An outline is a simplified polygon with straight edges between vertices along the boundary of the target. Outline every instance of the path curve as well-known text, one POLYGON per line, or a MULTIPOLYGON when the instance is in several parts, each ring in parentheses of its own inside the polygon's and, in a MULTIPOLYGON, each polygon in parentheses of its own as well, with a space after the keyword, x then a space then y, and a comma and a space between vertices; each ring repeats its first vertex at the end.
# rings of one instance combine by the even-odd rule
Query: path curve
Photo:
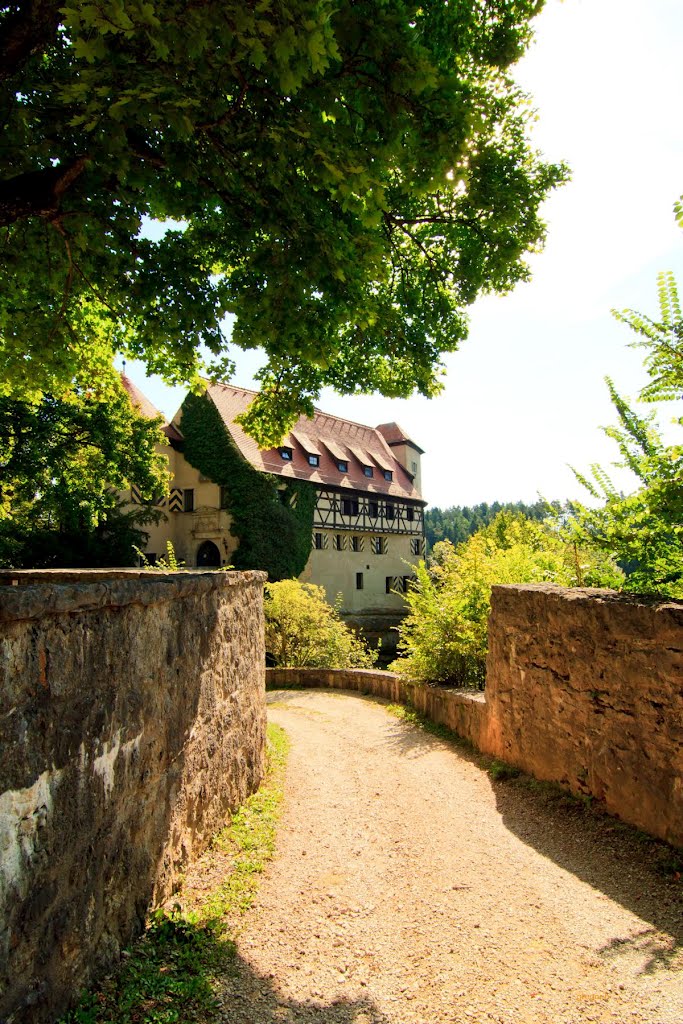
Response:
POLYGON ((323 1024, 579 1024, 681 1024, 683 1020, 683 908, 679 882, 663 879, 638 857, 637 845, 608 820, 594 824, 515 783, 494 783, 469 755, 391 716, 380 703, 354 695, 315 691, 269 693, 269 717, 287 730, 292 742, 277 850, 239 940, 235 971, 222 992, 225 1024, 266 1024, 313 1021, 323 1024))

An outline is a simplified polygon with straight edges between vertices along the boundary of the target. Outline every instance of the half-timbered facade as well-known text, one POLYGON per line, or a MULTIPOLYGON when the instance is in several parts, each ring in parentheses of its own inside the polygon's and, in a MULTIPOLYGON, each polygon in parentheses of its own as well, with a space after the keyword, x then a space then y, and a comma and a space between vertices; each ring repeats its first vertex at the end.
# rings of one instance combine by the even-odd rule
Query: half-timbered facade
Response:
MULTIPOLYGON (((249 406, 256 392, 217 383, 206 389, 241 455, 256 469, 276 477, 306 481, 316 488, 316 497, 309 561, 300 579, 323 586, 331 603, 341 595, 342 612, 361 622, 369 617, 402 612, 402 596, 415 565, 424 554, 424 501, 419 490, 421 449, 394 422, 374 428, 317 411, 312 419, 301 418, 279 447, 262 452, 234 419, 249 406)), ((168 539, 173 543, 177 557, 190 566, 229 565, 238 541, 231 533, 225 497, 218 485, 202 476, 182 455, 182 409, 166 427, 172 482, 170 496, 163 503, 164 519, 151 530, 147 553, 151 560, 164 553, 168 539)), ((124 380, 133 401, 150 416, 155 411, 131 382, 124 380)))

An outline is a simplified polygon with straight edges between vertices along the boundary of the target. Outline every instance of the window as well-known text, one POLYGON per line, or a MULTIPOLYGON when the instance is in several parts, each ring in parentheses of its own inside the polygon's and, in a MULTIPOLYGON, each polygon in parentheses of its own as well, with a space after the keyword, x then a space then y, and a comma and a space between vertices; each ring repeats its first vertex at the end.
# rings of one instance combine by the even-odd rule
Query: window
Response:
POLYGON ((379 514, 379 505, 377 501, 369 501, 367 506, 368 510, 368 515, 372 518, 377 518, 379 514))
POLYGON ((348 461, 344 460, 337 460, 337 466, 338 470, 343 473, 348 473, 348 461))
POLYGON ((320 462, 320 456, 316 454, 308 454, 308 464, 315 467, 319 466, 320 462))
POLYGON ((358 515, 359 511, 359 503, 357 498, 343 498, 341 503, 342 507, 342 514, 347 516, 358 515))
POLYGON ((420 538, 411 538, 411 554, 420 556, 421 552, 421 542, 420 538))
POLYGON ((393 472, 390 470, 384 470, 384 479, 388 481, 392 481, 393 477, 393 472))
POLYGON ((373 477, 373 468, 370 466, 365 465, 363 468, 364 475, 367 477, 373 477))
POLYGON ((393 520, 395 513, 395 508, 392 503, 386 502, 384 511, 385 518, 389 520, 393 520))
POLYGON ((357 552, 362 550, 361 538, 357 536, 353 536, 351 539, 351 547, 352 551, 357 552))
POLYGON ((226 509, 229 507, 228 498, 228 489, 224 486, 220 486, 220 509, 226 509))
POLYGON ((412 460, 411 465, 411 471, 413 476, 415 476, 416 475, 418 470, 418 466, 416 462, 412 460))
POLYGON ((186 512, 194 512, 194 489, 184 489, 183 494, 183 510, 186 512))
POLYGON ((383 537, 373 537, 371 543, 371 549, 374 554, 381 555, 386 553, 386 543, 383 537))
POLYGON ((411 522, 414 521, 414 509, 411 507, 406 507, 405 513, 406 517, 406 520, 411 522))
POLYGON ((362 590, 364 586, 364 578, 362 572, 356 572, 356 590, 362 590))
POLYGON ((314 535, 314 545, 315 549, 320 550, 324 547, 323 541, 323 537, 322 533, 316 532, 314 535))
POLYGON ((293 457, 293 450, 291 447, 283 446, 279 450, 281 458, 286 461, 292 461, 293 457))
POLYGON ((345 550, 345 537, 341 534, 336 534, 334 537, 334 549, 340 551, 345 550))

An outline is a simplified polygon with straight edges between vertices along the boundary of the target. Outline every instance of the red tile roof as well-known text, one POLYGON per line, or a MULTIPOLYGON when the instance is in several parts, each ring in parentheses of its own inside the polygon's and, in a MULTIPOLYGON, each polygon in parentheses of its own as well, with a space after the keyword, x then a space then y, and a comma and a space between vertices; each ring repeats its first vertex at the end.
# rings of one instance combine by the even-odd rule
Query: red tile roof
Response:
POLYGON ((161 413, 130 379, 123 372, 121 375, 121 382, 124 389, 128 394, 133 405, 143 417, 150 419, 159 418, 165 421, 162 429, 165 435, 172 441, 178 441, 182 440, 182 435, 174 424, 166 422, 161 413))
POLYGON ((425 451, 419 447, 396 422, 381 424, 376 428, 391 447, 403 444, 408 444, 421 454, 425 451))
POLYGON ((380 429, 356 423, 316 410, 312 419, 301 417, 282 444, 293 451, 292 461, 283 460, 278 449, 261 450, 234 420, 237 415, 245 411, 258 392, 227 385, 214 384, 207 387, 207 394, 214 403, 242 455, 258 470, 288 478, 307 480, 320 486, 330 486, 422 501, 421 496, 415 488, 410 475, 394 456, 380 429), (308 455, 319 455, 319 466, 310 466, 308 455), (340 459, 348 463, 348 472, 340 472, 337 463, 340 459), (373 477, 366 476, 363 467, 369 465, 373 470, 373 477), (384 469, 391 470, 392 480, 385 480, 384 469))

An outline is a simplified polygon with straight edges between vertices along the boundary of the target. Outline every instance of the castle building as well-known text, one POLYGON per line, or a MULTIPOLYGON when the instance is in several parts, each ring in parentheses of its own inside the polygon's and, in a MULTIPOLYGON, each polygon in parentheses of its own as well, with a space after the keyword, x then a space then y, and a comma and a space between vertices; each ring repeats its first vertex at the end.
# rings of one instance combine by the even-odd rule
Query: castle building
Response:
MULTIPOLYGON (((316 488, 309 558, 299 579, 323 586, 330 603, 340 599, 343 616, 379 636, 405 609, 402 597, 415 564, 424 556, 424 501, 421 495, 421 448, 394 422, 371 427, 317 411, 311 419, 301 417, 277 449, 261 450, 234 419, 247 408, 257 393, 230 385, 208 384, 206 393, 238 453, 255 470, 284 485, 295 480, 316 488)), ((181 409, 163 429, 168 440, 167 452, 172 476, 170 494, 159 503, 163 513, 159 523, 151 528, 146 554, 151 562, 165 553, 167 541, 172 541, 177 558, 190 567, 228 566, 241 540, 232 533, 226 492, 230 482, 220 484, 206 476, 189 462, 185 448, 181 409)), ((122 381, 134 404, 147 416, 160 414, 125 375, 122 381)), ((133 490, 131 501, 140 500, 133 490)))

